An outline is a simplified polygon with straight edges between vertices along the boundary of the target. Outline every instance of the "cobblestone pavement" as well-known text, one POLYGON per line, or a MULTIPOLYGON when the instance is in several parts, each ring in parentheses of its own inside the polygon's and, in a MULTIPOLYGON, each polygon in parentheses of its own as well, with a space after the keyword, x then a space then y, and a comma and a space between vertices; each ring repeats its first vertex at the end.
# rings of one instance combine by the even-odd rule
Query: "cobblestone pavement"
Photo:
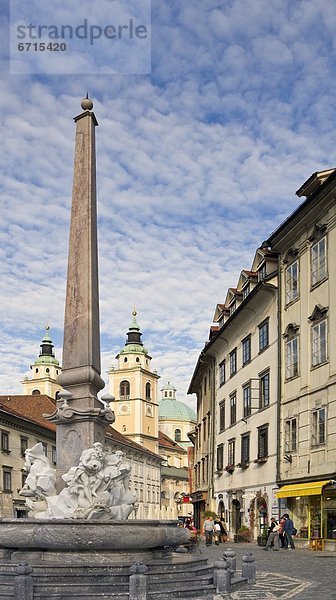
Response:
POLYGON ((210 562, 217 560, 222 557, 223 551, 229 547, 236 551, 237 561, 237 571, 241 571, 242 557, 247 552, 251 552, 256 559, 257 581, 256 586, 245 586, 231 594, 218 596, 218 600, 222 599, 229 600, 285 600, 293 598, 295 600, 336 600, 336 553, 330 552, 315 552, 303 549, 271 551, 266 552, 255 544, 240 544, 228 543, 206 547, 202 540, 200 547, 203 555, 207 556, 210 562))

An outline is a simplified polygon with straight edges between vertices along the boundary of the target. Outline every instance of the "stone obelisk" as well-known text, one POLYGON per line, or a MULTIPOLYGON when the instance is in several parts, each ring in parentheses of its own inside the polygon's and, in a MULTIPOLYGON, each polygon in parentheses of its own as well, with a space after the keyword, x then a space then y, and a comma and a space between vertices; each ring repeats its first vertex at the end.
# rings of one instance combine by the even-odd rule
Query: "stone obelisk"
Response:
POLYGON ((83 112, 74 118, 76 130, 74 168, 69 246, 63 346, 63 371, 58 380, 66 392, 60 394, 55 413, 48 418, 57 425, 56 441, 58 481, 61 482, 61 475, 78 462, 83 450, 90 447, 97 441, 104 443, 105 428, 114 421, 114 414, 98 400, 97 394, 106 385, 101 377, 98 272, 96 184, 95 141, 95 128, 98 124, 92 109, 94 104, 88 97, 81 102, 83 112))

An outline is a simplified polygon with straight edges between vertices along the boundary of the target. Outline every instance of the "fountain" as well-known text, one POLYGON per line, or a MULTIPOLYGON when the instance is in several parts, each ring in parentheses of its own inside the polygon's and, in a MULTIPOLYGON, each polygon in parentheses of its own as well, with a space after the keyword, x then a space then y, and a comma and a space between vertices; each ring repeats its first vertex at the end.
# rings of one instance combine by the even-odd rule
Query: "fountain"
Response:
POLYGON ((0 525, 0 559, 15 564, 25 562, 31 565, 43 565, 44 574, 66 565, 133 563, 167 555, 167 548, 175 546, 188 540, 189 532, 176 526, 176 521, 144 521, 128 519, 136 507, 136 496, 130 486, 130 466, 124 459, 123 452, 112 452, 105 448, 105 429, 115 421, 114 413, 96 397, 105 384, 101 378, 99 316, 95 146, 95 128, 98 124, 92 109, 94 104, 87 96, 81 103, 83 112, 75 118, 76 136, 64 328, 63 355, 63 371, 59 380, 64 389, 57 401, 54 413, 46 417, 56 425, 57 469, 53 469, 44 455, 42 445, 38 444, 26 451, 25 467, 28 475, 21 492, 30 510, 28 519, 2 519, 0 525))

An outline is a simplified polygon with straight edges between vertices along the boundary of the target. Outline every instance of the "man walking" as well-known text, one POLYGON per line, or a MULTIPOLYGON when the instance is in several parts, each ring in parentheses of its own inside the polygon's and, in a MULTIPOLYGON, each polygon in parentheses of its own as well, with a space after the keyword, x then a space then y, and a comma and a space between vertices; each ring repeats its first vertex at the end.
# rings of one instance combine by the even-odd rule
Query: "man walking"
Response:
POLYGON ((286 520, 284 524, 284 532, 285 536, 284 545, 285 548, 294 550, 295 549, 295 545, 293 540, 294 528, 294 524, 292 519, 290 518, 288 513, 285 513, 284 516, 286 520))
POLYGON ((212 517, 209 516, 205 519, 203 529, 205 536, 206 546, 208 546, 212 545, 213 534, 214 532, 215 526, 212 517))

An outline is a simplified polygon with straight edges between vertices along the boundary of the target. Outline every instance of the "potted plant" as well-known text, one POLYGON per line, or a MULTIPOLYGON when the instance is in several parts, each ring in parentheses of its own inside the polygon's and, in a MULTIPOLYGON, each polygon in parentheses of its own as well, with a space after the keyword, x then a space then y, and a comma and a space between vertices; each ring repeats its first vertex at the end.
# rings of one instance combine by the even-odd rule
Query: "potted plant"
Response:
POLYGON ((238 529, 238 530, 236 534, 234 534, 234 541, 235 543, 244 542, 250 542, 251 534, 250 530, 247 526, 243 525, 238 529))
POLYGON ((263 547, 261 546, 266 546, 267 541, 268 537, 268 533, 266 528, 264 527, 261 532, 260 535, 257 536, 257 542, 258 546, 263 547))

